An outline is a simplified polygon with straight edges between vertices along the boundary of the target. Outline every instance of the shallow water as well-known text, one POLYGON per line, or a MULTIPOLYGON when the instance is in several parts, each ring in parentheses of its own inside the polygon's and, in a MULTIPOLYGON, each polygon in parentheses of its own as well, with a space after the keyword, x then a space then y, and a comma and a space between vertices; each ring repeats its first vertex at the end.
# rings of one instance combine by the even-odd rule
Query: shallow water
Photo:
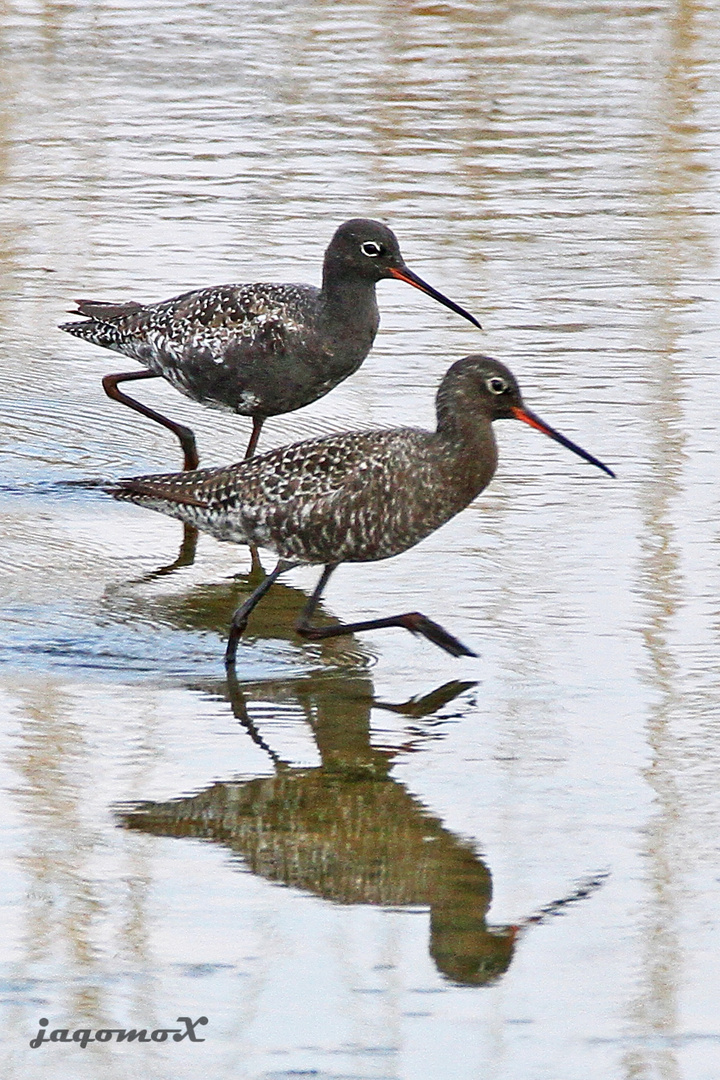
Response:
MULTIPOLYGON (((0 957, 4 1077, 97 1077, 279 1077, 716 1080, 720 1055, 718 973, 719 841, 717 422, 720 20, 715 2, 351 3, 34 4, 13 0, 0 13, 0 553, 3 629, 0 639, 2 934, 0 957), (300 643, 291 628, 317 573, 293 571, 255 613, 229 685, 221 660, 229 614, 249 588, 247 551, 201 537, 193 563, 174 567, 183 537, 179 525, 76 482, 181 467, 171 436, 104 398, 100 377, 133 365, 56 331, 76 295, 156 300, 202 284, 260 279, 318 282, 323 249, 340 221, 359 214, 382 218, 397 232, 408 266, 482 319, 483 333, 397 281, 378 286, 383 325, 360 372, 311 408, 266 424, 262 446, 357 425, 432 424, 435 387, 449 362, 480 349, 510 364, 532 409, 617 470, 614 482, 522 425, 497 424, 502 460, 493 484, 468 510, 411 552, 381 565, 341 567, 323 598, 324 618, 348 621, 418 607, 480 652, 460 661, 396 629, 318 645, 300 643), (203 1042, 28 1046, 44 1016, 50 1029, 172 1028, 178 1016, 207 1017, 203 1042)), ((248 421, 203 409, 154 382, 137 395, 194 427, 204 464, 237 460, 248 438, 248 421)))

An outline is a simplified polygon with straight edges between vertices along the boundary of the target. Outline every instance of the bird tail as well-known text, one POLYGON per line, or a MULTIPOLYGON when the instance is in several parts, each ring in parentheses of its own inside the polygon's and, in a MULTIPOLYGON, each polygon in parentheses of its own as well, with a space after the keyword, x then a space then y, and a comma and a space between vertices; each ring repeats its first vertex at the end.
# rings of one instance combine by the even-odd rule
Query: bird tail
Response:
POLYGON ((184 492, 176 485, 163 482, 163 478, 138 478, 122 479, 111 484, 103 485, 103 490, 118 500, 135 502, 142 504, 162 502, 204 509, 208 507, 208 501, 188 492, 184 492))
POLYGON ((118 303, 84 300, 76 300, 76 309, 69 314, 85 316, 86 320, 82 322, 72 322, 60 324, 59 328, 81 339, 109 348, 116 346, 122 334, 122 324, 118 325, 118 322, 143 310, 143 305, 136 302, 118 303))

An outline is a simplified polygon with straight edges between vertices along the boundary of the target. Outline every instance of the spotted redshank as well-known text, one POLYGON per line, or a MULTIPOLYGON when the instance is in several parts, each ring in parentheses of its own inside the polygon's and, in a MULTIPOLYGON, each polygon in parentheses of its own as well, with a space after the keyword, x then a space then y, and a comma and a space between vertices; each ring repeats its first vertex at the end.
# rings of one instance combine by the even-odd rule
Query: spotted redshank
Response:
POLYGON ((231 666, 250 614, 281 573, 301 564, 323 564, 322 575, 295 627, 302 637, 314 640, 386 627, 401 627, 426 638, 454 656, 476 654, 419 611, 343 625, 314 626, 309 622, 332 572, 341 563, 383 560, 409 549, 466 507, 489 483, 497 466, 497 448, 492 428, 493 420, 513 417, 535 428, 613 477, 611 469, 552 428, 524 405, 516 380, 504 365, 484 355, 471 355, 453 364, 442 380, 436 398, 437 426, 434 432, 411 428, 346 433, 304 441, 228 467, 124 479, 107 488, 111 494, 177 518, 224 540, 271 548, 278 556, 277 565, 232 616, 225 660, 231 666))
POLYGON ((193 432, 123 393, 118 383, 162 376, 189 398, 211 407, 252 417, 253 427, 245 458, 252 457, 266 417, 291 412, 320 398, 357 370, 372 347, 379 323, 375 286, 380 279, 395 278, 417 288, 479 327, 477 319, 422 280, 406 266, 393 231, 375 220, 353 219, 338 227, 325 253, 322 287, 291 284, 226 285, 196 290, 153 305, 78 300, 76 314, 86 316, 86 321, 61 324, 61 330, 139 361, 147 370, 105 376, 103 384, 106 394, 173 431, 182 445, 185 469, 195 469, 199 461, 193 432))

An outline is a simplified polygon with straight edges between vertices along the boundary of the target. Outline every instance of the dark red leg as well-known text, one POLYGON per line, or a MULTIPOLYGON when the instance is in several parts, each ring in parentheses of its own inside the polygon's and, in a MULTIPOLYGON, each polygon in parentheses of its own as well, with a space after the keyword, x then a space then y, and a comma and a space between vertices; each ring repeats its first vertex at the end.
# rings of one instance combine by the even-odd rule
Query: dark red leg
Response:
POLYGON ((237 609, 232 617, 225 656, 225 663, 227 667, 235 663, 238 642, 246 627, 249 616, 280 575, 298 564, 279 560, 275 568, 255 589, 245 602, 237 609))
POLYGON ((128 396, 118 389, 118 383, 159 377, 156 373, 148 370, 142 370, 135 372, 106 375, 102 381, 103 388, 108 397, 123 404, 168 429, 178 438, 184 453, 184 470, 192 470, 198 468, 199 460, 194 433, 187 427, 171 420, 147 406, 128 396))
POLYGON ((253 428, 250 440, 247 447, 245 455, 245 461, 253 457, 265 418, 263 417, 253 417, 253 428))
MULTIPOLYGON (((253 417, 253 428, 250 440, 247 447, 245 455, 245 461, 253 457, 264 421, 265 417, 253 417)), ((264 574, 263 568, 259 558, 258 548, 254 545, 250 543, 249 548, 251 556, 251 575, 264 574)))
POLYGON ((337 564, 328 564, 324 569, 317 587, 309 599, 296 625, 297 632, 302 636, 311 640, 320 640, 369 630, 396 627, 404 628, 415 634, 419 634, 454 656, 473 656, 477 655, 437 624, 419 612, 414 612, 355 623, 317 627, 310 625, 310 620, 330 576, 337 564))

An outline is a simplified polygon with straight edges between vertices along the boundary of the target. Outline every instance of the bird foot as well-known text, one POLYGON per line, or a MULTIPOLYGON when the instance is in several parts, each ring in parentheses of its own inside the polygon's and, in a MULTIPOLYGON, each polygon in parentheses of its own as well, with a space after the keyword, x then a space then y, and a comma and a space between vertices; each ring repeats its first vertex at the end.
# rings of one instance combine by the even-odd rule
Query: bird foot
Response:
POLYGON ((471 650, 438 624, 419 612, 413 612, 401 617, 403 624, 410 632, 421 635, 453 656, 465 656, 476 657, 477 653, 471 650))

